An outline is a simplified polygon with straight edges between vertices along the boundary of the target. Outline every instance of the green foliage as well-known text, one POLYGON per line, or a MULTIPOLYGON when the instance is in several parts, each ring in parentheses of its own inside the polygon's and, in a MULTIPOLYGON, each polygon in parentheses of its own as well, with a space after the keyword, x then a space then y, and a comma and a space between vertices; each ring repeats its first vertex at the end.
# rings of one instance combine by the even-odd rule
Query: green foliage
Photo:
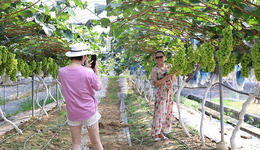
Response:
POLYGON ((148 80, 150 73, 151 75, 151 71, 152 69, 155 65, 152 60, 152 55, 147 55, 149 56, 145 58, 144 63, 144 68, 147 72, 146 77, 148 80))
MULTIPOLYGON (((52 68, 55 70, 60 66, 65 66, 65 61, 64 51, 69 50, 68 46, 72 43, 79 42, 85 42, 90 44, 92 49, 98 51, 107 44, 105 39, 107 34, 93 32, 94 25, 109 26, 110 29, 109 34, 112 38, 111 45, 112 49, 108 52, 110 58, 105 61, 100 63, 104 72, 108 72, 108 66, 114 65, 114 70, 119 74, 130 66, 137 64, 143 65, 148 63, 141 59, 148 54, 154 53, 157 50, 175 51, 177 54, 182 44, 191 38, 199 40, 200 44, 210 42, 212 47, 218 48, 219 43, 219 49, 216 53, 216 57, 222 68, 228 68, 226 63, 231 62, 230 57, 239 57, 245 53, 250 53, 251 45, 255 44, 254 41, 259 38, 260 29, 258 25, 260 24, 259 15, 260 9, 243 1, 235 0, 229 2, 234 5, 240 8, 236 8, 227 3, 218 0, 212 1, 203 1, 204 6, 198 5, 202 0, 174 1, 141 1, 135 2, 106 0, 107 5, 96 5, 95 12, 97 15, 106 10, 109 18, 103 18, 99 20, 92 20, 80 25, 67 24, 68 20, 71 16, 75 16, 74 10, 77 8, 84 9, 87 5, 87 1, 79 0, 70 1, 54 1, 51 6, 47 6, 43 3, 39 5, 31 2, 19 1, 12 3, 9 1, 4 1, 0 9, 0 41, 1 45, 5 45, 12 54, 15 54, 16 59, 23 59, 25 63, 23 71, 23 76, 29 76, 33 71, 39 73, 39 67, 33 68, 31 62, 34 60, 35 62, 42 61, 42 69, 46 72, 56 76, 56 72, 48 69, 52 68), (55 64, 43 62, 45 57, 54 59, 55 64), (40 55, 41 59, 34 59, 40 55), (124 50, 118 50, 120 46, 124 50), (27 66, 29 62, 29 72, 27 66), (115 16, 118 20, 114 20, 115 16)), ((213 53, 206 57, 198 50, 191 52, 192 48, 185 47, 185 59, 173 61, 174 70, 178 70, 178 75, 186 75, 192 71, 195 63, 201 63, 205 72, 213 71, 217 61, 208 58, 212 58, 213 53), (181 68, 175 68, 180 64, 181 68)), ((6 61, 5 55, 0 54, 0 74, 4 73, 5 67, 1 65, 3 60, 6 61)), ((259 79, 259 69, 256 60, 253 65, 258 81, 259 79)), ((251 63, 247 63, 247 67, 243 67, 244 76, 247 76, 248 70, 252 68, 251 63)), ((15 69, 7 69, 7 74, 15 76, 15 69)), ((236 59, 236 64, 240 63, 241 59, 236 59)))

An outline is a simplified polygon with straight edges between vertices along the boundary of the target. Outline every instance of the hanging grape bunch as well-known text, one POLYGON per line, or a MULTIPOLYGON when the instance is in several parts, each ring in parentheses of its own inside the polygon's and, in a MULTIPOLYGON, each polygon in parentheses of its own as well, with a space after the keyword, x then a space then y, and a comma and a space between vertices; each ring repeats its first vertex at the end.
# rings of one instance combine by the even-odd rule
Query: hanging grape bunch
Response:
POLYGON ((169 70, 168 75, 170 75, 174 73, 176 71, 177 71, 175 67, 173 65, 175 64, 172 64, 172 68, 169 70))
POLYGON ((45 56, 42 60, 42 66, 43 66, 45 71, 48 71, 49 69, 49 64, 46 57, 45 56))
POLYGON ((33 60, 32 60, 29 67, 30 72, 29 75, 32 76, 32 74, 36 68, 36 62, 33 60))
POLYGON ((200 60, 200 54, 199 50, 194 50, 194 49, 191 45, 189 48, 188 46, 187 53, 187 57, 188 55, 186 65, 183 71, 183 75, 187 75, 191 73, 192 73, 193 69, 194 71, 194 66, 195 62, 197 64, 200 60))
POLYGON ((24 75, 22 74, 25 78, 28 78, 30 74, 30 68, 27 62, 24 61, 24 75))
POLYGON ((0 75, 1 77, 4 73, 5 68, 5 64, 7 60, 7 55, 8 51, 4 46, 0 46, 0 54, 1 52, 0 57, 1 55, 0 60, 0 75))
POLYGON ((245 53, 242 58, 241 63, 242 68, 241 69, 242 77, 247 78, 248 78, 248 77, 250 73, 250 69, 249 66, 250 68, 249 64, 250 65, 252 61, 251 59, 251 55, 249 53, 245 53))
POLYGON ((30 70, 30 65, 29 67, 28 63, 21 59, 19 59, 18 62, 18 69, 21 73, 22 76, 26 78, 28 78, 31 74, 32 72, 30 70))
POLYGON ((258 81, 260 81, 260 44, 258 43, 259 44, 254 44, 252 48, 251 54, 252 62, 253 60, 253 65, 255 73, 255 76, 258 81))
POLYGON ((172 57, 168 59, 167 59, 166 63, 168 63, 172 64, 172 68, 169 70, 168 75, 169 75, 173 74, 175 70, 174 65, 174 58, 172 57))
POLYGON ((176 76, 181 75, 182 75, 186 66, 187 62, 187 60, 185 52, 185 48, 180 48, 176 53, 176 54, 173 60, 172 67, 169 71, 168 74, 169 75, 173 74, 176 70, 177 72, 176 76))
POLYGON ((187 50, 188 58, 188 62, 190 62, 194 61, 194 57, 195 53, 193 47, 191 46, 189 46, 187 50))
POLYGON ((41 63, 40 61, 36 63, 36 67, 35 72, 37 75, 40 75, 42 67, 42 61, 41 63))
POLYGON ((232 72, 235 68, 236 62, 236 57, 235 56, 231 57, 229 60, 228 58, 228 62, 221 67, 222 71, 222 76, 224 77, 228 76, 228 74, 232 72))
POLYGON ((56 62, 54 60, 51 65, 52 70, 51 71, 50 73, 55 80, 58 74, 58 66, 56 62))
POLYGON ((6 75, 9 76, 12 81, 16 81, 17 69, 17 60, 15 58, 15 54, 13 54, 9 52, 8 51, 6 66, 5 64, 6 71, 6 75))
POLYGON ((53 60, 50 56, 48 59, 44 59, 43 62, 45 69, 51 76, 52 74, 52 76, 55 80, 58 74, 58 66, 54 59, 53 60))
POLYGON ((15 54, 13 54, 7 50, 7 48, 3 46, 0 46, 0 76, 2 76, 6 71, 6 74, 12 81, 16 81, 17 69, 17 60, 15 58, 15 54))
POLYGON ((21 73, 22 76, 26 75, 25 74, 25 70, 24 69, 25 65, 23 60, 21 59, 18 60, 18 66, 17 64, 18 69, 21 73))
POLYGON ((232 28, 230 27, 225 27, 227 28, 223 29, 222 34, 223 32, 223 37, 220 43, 219 49, 216 53, 218 61, 218 64, 219 62, 220 66, 222 66, 229 61, 229 59, 231 52, 233 49, 233 45, 234 45, 233 41, 232 32, 232 28))
POLYGON ((214 54, 214 46, 209 43, 204 43, 199 47, 200 55, 201 55, 200 60, 201 67, 204 72, 213 72, 215 68, 216 63, 215 65, 214 54))

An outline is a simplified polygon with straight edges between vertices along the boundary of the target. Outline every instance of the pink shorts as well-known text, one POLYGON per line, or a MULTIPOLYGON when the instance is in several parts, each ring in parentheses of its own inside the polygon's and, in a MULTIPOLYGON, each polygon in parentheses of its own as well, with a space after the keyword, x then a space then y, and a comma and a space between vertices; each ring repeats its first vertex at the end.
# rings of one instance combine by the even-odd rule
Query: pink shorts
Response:
POLYGON ((100 113, 97 111, 96 112, 93 116, 88 119, 80 121, 71 121, 68 119, 67 118, 68 125, 72 126, 76 126, 83 125, 85 128, 85 126, 90 127, 98 122, 98 121, 101 117, 100 113))

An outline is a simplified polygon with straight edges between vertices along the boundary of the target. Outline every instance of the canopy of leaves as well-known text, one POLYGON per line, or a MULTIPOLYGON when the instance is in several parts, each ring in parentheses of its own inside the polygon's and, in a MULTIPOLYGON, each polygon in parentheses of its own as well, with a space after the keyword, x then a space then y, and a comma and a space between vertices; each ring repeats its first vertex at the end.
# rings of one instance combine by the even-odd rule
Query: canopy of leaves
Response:
POLYGON ((17 1, 3 0, 0 4, 0 39, 1 45, 7 46, 9 51, 16 54, 17 59, 23 59, 27 61, 35 60, 39 61, 43 59, 43 57, 50 57, 54 59, 60 65, 64 64, 64 53, 69 50, 69 45, 76 42, 81 42, 90 43, 93 50, 100 49, 97 43, 104 46, 105 44, 101 37, 106 37, 104 34, 100 35, 94 32, 92 32, 92 28, 88 28, 87 26, 69 24, 68 21, 71 16, 75 16, 75 12, 73 10, 76 8, 86 9, 84 8, 87 7, 87 3, 83 1, 79 0, 74 0, 73 2, 68 0, 54 1, 52 5, 44 5, 40 0, 32 2, 17 1))
POLYGON ((174 54, 176 49, 177 49, 183 45, 180 43, 186 43, 186 48, 190 45, 192 40, 194 39, 198 40, 197 47, 203 43, 211 43, 215 48, 216 52, 219 48, 219 44, 223 36, 222 32, 225 27, 230 26, 232 29, 232 34, 234 41, 233 53, 238 56, 237 63, 239 63, 244 53, 250 53, 251 48, 259 38, 260 32, 260 10, 259 1, 253 3, 247 0, 180 0, 142 0, 130 1, 114 0, 109 2, 106 9, 107 11, 108 17, 112 18, 110 22, 106 19, 101 19, 103 25, 111 28, 109 35, 115 37, 114 51, 119 47, 128 50, 124 53, 130 57, 131 62, 135 62, 138 56, 142 57, 144 61, 149 60, 146 56, 159 50, 167 51, 174 54))

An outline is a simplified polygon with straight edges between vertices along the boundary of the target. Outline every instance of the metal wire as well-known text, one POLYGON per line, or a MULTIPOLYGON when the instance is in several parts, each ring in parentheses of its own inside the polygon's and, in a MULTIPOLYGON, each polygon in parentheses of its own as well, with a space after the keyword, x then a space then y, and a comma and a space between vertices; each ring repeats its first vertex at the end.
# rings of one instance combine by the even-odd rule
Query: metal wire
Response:
MULTIPOLYGON (((1 144, 7 140, 15 136, 16 135, 20 134, 18 133, 16 133, 6 138, 0 142, 0 144, 1 144)), ((28 126, 22 130, 22 132, 29 128, 31 126, 36 122, 40 120, 41 119, 37 119, 34 121, 28 126)), ((58 109, 54 110, 54 111, 50 113, 50 115, 55 112, 59 110, 60 109, 58 109)))
MULTIPOLYGON (((26 143, 34 136, 39 134, 45 132, 49 131, 55 128, 61 126, 62 127, 67 123, 67 119, 64 123, 51 128, 38 133, 36 133, 30 136, 25 142, 23 148, 23 150, 25 150, 26 143)), ((55 136, 57 132, 60 128, 55 132, 54 136, 55 136)), ((50 141, 50 139, 47 144, 48 145, 50 141)), ((51 140, 53 138, 52 136, 51 140)), ((46 146, 46 145, 45 144, 45 146, 46 146)), ((45 147, 44 146, 44 148, 45 148, 45 147)))
POLYGON ((67 119, 55 133, 47 143, 42 149, 42 150, 46 148, 46 147, 54 137, 58 132, 67 122, 67 119))
MULTIPOLYGON (((140 149, 141 145, 142 147, 143 141, 143 136, 139 129, 136 125, 134 125, 137 129, 139 133, 141 136, 141 141, 137 149, 140 149)), ((128 108, 126 105, 125 107, 128 112, 130 112, 131 116, 132 119, 134 115, 133 114, 128 108)))

